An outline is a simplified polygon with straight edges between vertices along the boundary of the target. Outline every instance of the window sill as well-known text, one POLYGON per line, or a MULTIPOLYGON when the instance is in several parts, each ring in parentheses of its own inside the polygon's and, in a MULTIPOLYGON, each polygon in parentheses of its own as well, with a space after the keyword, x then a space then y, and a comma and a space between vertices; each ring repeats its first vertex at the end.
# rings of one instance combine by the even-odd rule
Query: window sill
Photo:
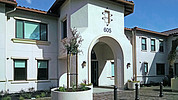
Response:
POLYGON ((52 81, 49 80, 39 80, 35 81, 35 83, 47 83, 52 81))
POLYGON ((147 50, 140 50, 143 52, 147 52, 147 50))
POLYGON ((26 39, 22 39, 14 38, 10 40, 14 41, 12 42, 14 43, 18 43, 31 44, 41 45, 45 45, 49 46, 51 43, 52 42, 44 41, 36 40, 26 39))
POLYGON ((11 84, 21 84, 28 83, 30 82, 23 80, 25 81, 12 81, 11 84))
POLYGON ((156 51, 155 51, 151 51, 149 52, 156 53, 156 51))

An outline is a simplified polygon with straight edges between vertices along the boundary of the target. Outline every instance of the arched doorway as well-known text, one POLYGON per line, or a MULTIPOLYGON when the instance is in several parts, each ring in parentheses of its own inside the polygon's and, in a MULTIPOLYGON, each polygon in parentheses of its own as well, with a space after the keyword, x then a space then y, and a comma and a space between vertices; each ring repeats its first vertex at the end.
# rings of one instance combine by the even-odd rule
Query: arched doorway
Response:
POLYGON ((108 86, 115 85, 119 87, 119 88, 123 88, 124 86, 124 71, 123 64, 124 66, 123 54, 122 50, 117 40, 112 37, 106 36, 102 36, 104 37, 99 37, 98 39, 94 40, 89 49, 88 62, 89 62, 88 67, 88 74, 89 82, 93 83, 94 86, 108 86), (97 59, 93 59, 94 55, 96 58, 97 59))

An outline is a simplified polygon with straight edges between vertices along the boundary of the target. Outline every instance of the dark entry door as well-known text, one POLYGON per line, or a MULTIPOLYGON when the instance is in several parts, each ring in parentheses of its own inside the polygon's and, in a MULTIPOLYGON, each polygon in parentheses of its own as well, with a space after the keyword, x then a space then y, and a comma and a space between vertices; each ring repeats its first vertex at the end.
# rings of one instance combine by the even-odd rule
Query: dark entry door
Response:
POLYGON ((98 86, 98 61, 91 61, 91 81, 93 84, 93 86, 98 86))

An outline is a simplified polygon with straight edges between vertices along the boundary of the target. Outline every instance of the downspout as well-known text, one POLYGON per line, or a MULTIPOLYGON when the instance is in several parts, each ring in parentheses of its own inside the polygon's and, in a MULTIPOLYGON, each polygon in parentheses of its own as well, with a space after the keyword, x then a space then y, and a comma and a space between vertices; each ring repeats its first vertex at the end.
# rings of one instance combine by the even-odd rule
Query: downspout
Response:
POLYGON ((137 59, 136 54, 136 27, 132 29, 132 46, 133 44, 132 49, 132 51, 133 55, 132 53, 133 57, 133 77, 134 81, 137 81, 137 61, 136 57, 137 59))
MULTIPOLYGON (((5 81, 6 79, 5 86, 5 91, 7 91, 7 85, 8 81, 7 76, 7 71, 6 73, 7 69, 7 68, 6 66, 5 68, 5 81)), ((5 17, 6 15, 8 20, 8 16, 7 15, 11 13, 16 11, 16 6, 14 9, 6 12, 5 15, 5 17)), ((7 60, 9 59, 6 59, 6 65, 7 67, 7 60)), ((7 44, 6 46, 6 51, 7 51, 7 44)), ((7 56, 7 52, 6 52, 6 56, 7 56)), ((6 26, 7 26, 7 25, 6 24, 6 26)), ((6 32, 7 32, 7 31, 6 30, 6 32)), ((5 37, 6 37, 6 36, 5 35, 5 37)), ((6 58, 7 58, 8 57, 6 57, 6 58)))
POLYGON ((14 9, 6 12, 6 16, 11 13, 16 11, 16 6, 14 9))
MULTIPOLYGON (((5 91, 8 91, 7 88, 8 81, 7 76, 7 71, 6 73, 7 69, 7 60, 9 59, 6 59, 5 72, 5 82, 6 80, 5 85, 5 91)), ((16 11, 16 6, 14 9, 9 11, 5 13, 5 17, 6 15, 8 20, 8 15, 7 17, 8 14, 16 11)), ((7 44, 6 46, 6 56, 7 56, 7 44)), ((7 28, 6 31, 7 33, 7 28)), ((5 37, 6 39, 6 34, 5 37)), ((7 25, 6 24, 6 26, 7 26, 7 25)), ((6 41, 6 40, 5 39, 5 41, 6 41)), ((7 57, 6 57, 6 58, 7 58, 7 57)))

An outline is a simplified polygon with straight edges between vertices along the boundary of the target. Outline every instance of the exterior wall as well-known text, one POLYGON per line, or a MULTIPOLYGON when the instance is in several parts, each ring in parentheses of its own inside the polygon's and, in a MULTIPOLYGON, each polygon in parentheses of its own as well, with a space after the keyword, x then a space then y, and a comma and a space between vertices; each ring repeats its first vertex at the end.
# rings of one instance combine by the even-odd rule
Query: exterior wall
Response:
MULTIPOLYGON (((117 65, 118 69, 123 69, 124 83, 126 83, 128 79, 131 79, 132 75, 132 67, 128 69, 126 69, 126 65, 127 63, 131 63, 132 65, 132 48, 130 42, 127 38, 124 33, 124 7, 121 5, 108 1, 88 0, 88 4, 86 0, 79 0, 74 2, 74 0, 70 0, 66 2, 65 2, 61 8, 60 16, 61 16, 58 21, 58 25, 61 27, 60 21, 67 15, 68 21, 68 32, 70 36, 70 32, 69 29, 75 27, 77 28, 81 35, 84 40, 80 49, 83 51, 79 56, 79 64, 78 62, 79 70, 79 84, 83 80, 88 80, 89 68, 88 68, 90 64, 89 59, 90 54, 89 54, 94 45, 92 44, 98 39, 104 37, 112 37, 117 41, 121 48, 123 53, 123 61, 119 61, 124 63, 122 64, 124 65, 118 66, 117 65), (108 27, 106 24, 104 20, 101 18, 105 16, 101 13, 105 11, 108 6, 109 7, 109 11, 113 14, 112 18, 113 20, 108 27), (105 32, 102 30, 106 27, 107 28, 111 28, 112 32, 110 33, 105 32), (81 65, 83 61, 87 61, 87 67, 83 68, 82 69, 81 65)), ((64 77, 66 70, 65 66, 59 66, 61 70, 59 74, 59 76, 60 76, 66 79, 61 79, 63 80, 67 79, 64 77)), ((59 50, 60 54, 59 58, 62 59, 66 59, 65 53, 62 54, 62 49, 59 50)), ((65 60, 59 60, 59 65, 65 64, 65 60)), ((62 48, 62 46, 59 40, 59 47, 62 48)), ((60 30, 58 33, 60 34, 60 30)), ((89 81, 91 81, 90 78, 89 81)))
POLYGON ((7 79, 6 90, 8 90, 11 92, 17 92, 23 89, 23 90, 28 91, 28 89, 33 87, 36 90, 44 90, 57 86, 57 56, 58 50, 57 52, 58 46, 57 48, 58 42, 57 44, 58 39, 57 30, 57 19, 54 17, 42 15, 39 14, 22 11, 16 10, 16 11, 10 14, 8 14, 9 18, 8 21, 6 16, 6 21, 4 25, 5 28, 5 26, 7 27, 5 31, 6 37, 4 42, 6 42, 6 54, 7 60, 5 61, 7 65, 5 66, 7 70, 5 75, 6 75, 7 79), (29 40, 27 44, 25 43, 16 43, 12 41, 15 37, 15 23, 16 19, 18 19, 43 23, 46 23, 48 26, 48 41, 51 44, 47 45, 41 45, 31 44, 29 40), (14 70, 13 59, 28 59, 27 62, 27 81, 14 81, 14 70), (44 81, 37 80, 37 59, 42 60, 49 60, 48 71, 48 80, 42 80, 44 81))
POLYGON ((0 46, 0 56, 1 54, 0 59, 0 91, 3 90, 5 90, 6 86, 5 85, 6 77, 5 73, 6 75, 6 66, 5 68, 6 64, 6 41, 5 43, 6 39, 6 24, 5 9, 5 5, 0 3, 0 41, 1 39, 0 46))
POLYGON ((157 75, 156 72, 156 65, 157 63, 161 63, 165 64, 165 75, 168 75, 169 71, 169 69, 167 59, 167 47, 166 49, 167 38, 162 36, 156 35, 151 35, 151 33, 147 33, 138 31, 136 33, 136 43, 137 59, 137 76, 138 82, 139 80, 142 84, 147 83, 145 84, 152 82, 158 82, 162 81, 162 80, 164 77, 164 75, 157 75), (147 44, 147 50, 145 51, 142 50, 141 45, 141 41, 142 37, 146 38, 147 44), (159 40, 163 40, 164 42, 164 52, 159 52, 159 40), (155 39, 155 41, 156 51, 151 51, 151 39, 155 39), (148 63, 148 71, 147 75, 144 75, 144 70, 143 63, 146 62, 148 63))

